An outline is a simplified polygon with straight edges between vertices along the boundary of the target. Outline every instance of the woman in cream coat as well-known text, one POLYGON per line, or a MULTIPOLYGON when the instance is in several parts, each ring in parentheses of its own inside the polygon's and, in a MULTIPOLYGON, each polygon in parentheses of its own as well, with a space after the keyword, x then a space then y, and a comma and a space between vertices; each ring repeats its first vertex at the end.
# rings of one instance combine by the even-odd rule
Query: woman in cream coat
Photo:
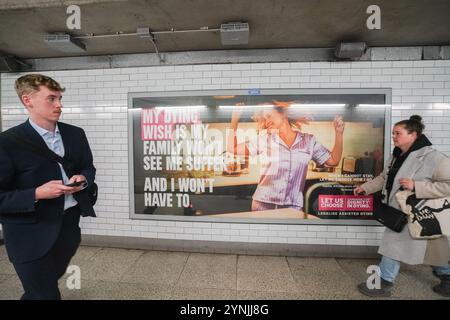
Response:
MULTIPOLYGON (((375 178, 355 188, 354 193, 359 194, 363 193, 369 194, 382 190, 382 201, 392 207, 401 210, 395 196, 396 192, 402 189, 415 191, 417 198, 438 198, 450 195, 450 158, 431 147, 431 142, 422 134, 424 127, 420 116, 414 115, 408 120, 404 120, 395 124, 392 133, 393 140, 395 147, 393 154, 383 172, 375 178)), ((433 274, 441 280, 440 284, 433 287, 434 292, 446 296, 450 296, 450 249, 447 236, 431 240, 416 240, 411 237, 406 226, 399 234, 386 228, 378 253, 382 255, 380 265, 381 287, 370 289, 365 282, 358 285, 359 291, 368 296, 389 296, 395 279, 399 272, 401 262, 412 265, 423 264, 433 266, 433 274)))

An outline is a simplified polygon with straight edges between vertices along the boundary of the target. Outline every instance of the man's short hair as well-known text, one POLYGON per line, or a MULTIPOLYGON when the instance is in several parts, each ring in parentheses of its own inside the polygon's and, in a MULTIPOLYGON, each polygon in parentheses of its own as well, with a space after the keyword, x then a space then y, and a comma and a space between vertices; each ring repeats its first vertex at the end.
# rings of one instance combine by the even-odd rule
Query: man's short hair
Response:
POLYGON ((39 91, 39 86, 46 86, 49 90, 63 92, 65 91, 65 88, 61 87, 59 83, 47 76, 40 74, 28 74, 18 78, 15 82, 15 89, 20 99, 22 99, 22 95, 27 94, 31 94, 31 93, 39 91))

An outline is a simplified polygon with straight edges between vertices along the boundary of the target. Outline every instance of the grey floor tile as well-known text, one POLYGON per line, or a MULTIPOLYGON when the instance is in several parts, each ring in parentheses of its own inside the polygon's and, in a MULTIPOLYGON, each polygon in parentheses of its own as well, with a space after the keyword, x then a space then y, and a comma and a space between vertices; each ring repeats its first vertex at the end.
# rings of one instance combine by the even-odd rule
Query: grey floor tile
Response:
POLYGON ((189 257, 182 273, 175 287, 192 288, 227 289, 236 290, 236 263, 237 255, 215 254, 192 253, 189 257))
POLYGON ((118 249, 112 249, 103 249, 95 254, 93 257, 87 260, 78 260, 81 271, 81 278, 84 279, 100 281, 119 281, 134 264, 144 252, 140 250, 118 249))
POLYGON ((325 275, 338 272, 340 273, 344 273, 337 261, 333 258, 325 258, 303 257, 286 257, 287 261, 290 268, 292 272, 294 272, 307 275, 311 273, 321 275, 325 275))
MULTIPOLYGON (((423 276, 427 273, 423 272, 415 275, 410 275, 409 272, 405 272, 403 266, 402 267, 400 273, 397 277, 392 293, 392 298, 415 299, 438 299, 443 298, 437 294, 432 291, 432 286, 439 283, 439 280, 428 279, 423 276)), ((428 273, 431 272, 427 269, 428 273)))
POLYGON ((0 261, 0 274, 4 274, 11 275, 16 274, 15 270, 12 264, 13 263, 10 263, 8 259, 3 259, 1 260, 0 261))
POLYGON ((244 256, 242 255, 238 257, 237 276, 237 290, 242 291, 272 291, 293 292, 297 291, 296 285, 285 257, 261 256, 244 256))
POLYGON ((358 298, 359 294, 356 289, 356 284, 349 277, 336 274, 329 274, 325 275, 313 274, 306 275, 302 274, 294 274, 294 277, 298 292, 302 294, 302 296, 308 296, 310 300, 324 297, 328 297, 331 299, 347 299, 358 298))
POLYGON ((239 300, 295 300, 310 299, 308 295, 297 292, 287 292, 265 291, 258 291, 238 290, 236 299, 239 300))
POLYGON ((64 287, 61 291, 62 298, 68 300, 148 300, 166 300, 169 298, 173 288, 169 286, 156 284, 151 285, 132 283, 113 282, 101 281, 82 281, 80 290, 70 290, 64 287))
POLYGON ((235 290, 214 289, 200 288, 187 288, 175 287, 169 299, 182 300, 233 300, 237 299, 235 290))
POLYGON ((339 265, 344 272, 354 279, 356 285, 361 282, 366 280, 371 275, 367 272, 367 268, 371 265, 378 265, 379 261, 378 259, 356 259, 338 258, 336 260, 339 265))
POLYGON ((102 248, 100 247, 80 246, 77 251, 75 255, 72 259, 72 263, 76 263, 80 261, 92 260, 95 256, 95 255, 101 251, 102 251, 102 248))
POLYGON ((0 245, 0 261, 3 260, 8 260, 8 258, 6 250, 5 245, 0 245))
MULTIPOLYGON (((68 267, 73 266, 79 266, 83 278, 87 276, 83 273, 87 270, 92 266, 96 254, 102 252, 105 248, 98 247, 80 246, 74 256, 71 260, 68 267)), ((66 279, 70 274, 66 272, 62 279, 66 279)))
POLYGON ((7 280, 11 278, 12 276, 13 275, 4 274, 0 274, 0 286, 2 282, 7 280))
POLYGON ((358 298, 359 294, 356 290, 356 284, 354 279, 345 272, 334 258, 308 258, 288 257, 287 259, 292 273, 298 289, 304 295, 306 294, 311 299, 347 299, 358 298))
POLYGON ((121 279, 121 282, 136 283, 148 283, 146 284, 155 283, 173 285, 177 282, 190 254, 189 253, 179 252, 149 251, 139 257, 135 264, 127 271, 121 279))
MULTIPOLYGON (((432 275, 432 270, 430 266, 418 265, 411 266, 409 265, 402 265, 401 271, 401 275, 404 275, 407 279, 408 282, 412 283, 412 285, 420 287, 416 293, 419 293, 418 299, 441 299, 450 300, 450 297, 444 297, 437 294, 432 291, 432 287, 439 284, 441 281, 432 275)), ((411 295, 411 293, 407 291, 407 295, 411 295)), ((416 297, 413 294, 412 297, 416 297)))
POLYGON ((439 283, 439 279, 436 278, 432 273, 432 269, 430 266, 420 265, 407 265, 403 264, 401 267, 400 272, 408 276, 417 278, 418 281, 425 282, 430 285, 434 284, 439 283))
POLYGON ((0 300, 19 300, 22 295, 24 291, 23 292, 22 286, 18 277, 10 274, 9 278, 5 279, 0 284, 0 300))

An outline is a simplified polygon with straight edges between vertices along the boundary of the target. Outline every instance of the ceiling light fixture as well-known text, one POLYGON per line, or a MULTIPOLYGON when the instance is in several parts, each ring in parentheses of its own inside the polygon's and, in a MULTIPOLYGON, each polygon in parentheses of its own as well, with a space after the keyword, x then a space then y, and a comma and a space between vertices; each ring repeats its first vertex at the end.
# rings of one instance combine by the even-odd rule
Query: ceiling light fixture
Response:
POLYGON ((57 33, 53 34, 49 34, 45 35, 44 39, 47 44, 51 47, 59 51, 67 53, 83 53, 87 50, 85 44, 66 33, 57 33))
POLYGON ((244 109, 251 108, 257 108, 264 109, 276 107, 274 105, 270 104, 262 104, 260 105, 245 105, 241 106, 231 105, 219 105, 218 108, 221 109, 231 109, 240 108, 244 109))
POLYGON ((290 107, 293 108, 305 109, 324 108, 344 108, 348 105, 346 104, 291 104, 290 107))
POLYGON ((178 106, 180 105, 173 106, 167 105, 169 106, 158 106, 154 107, 154 109, 161 110, 165 110, 169 111, 176 110, 188 110, 186 109, 193 110, 198 110, 205 109, 208 107, 205 105, 194 105, 178 106))
POLYGON ((249 24, 245 22, 230 22, 221 24, 220 30, 221 42, 222 45, 239 45, 248 44, 249 38, 249 24))
POLYGON ((335 55, 337 58, 344 59, 361 58, 362 56, 365 52, 367 47, 365 42, 342 42, 337 45, 337 46, 335 50, 335 55))

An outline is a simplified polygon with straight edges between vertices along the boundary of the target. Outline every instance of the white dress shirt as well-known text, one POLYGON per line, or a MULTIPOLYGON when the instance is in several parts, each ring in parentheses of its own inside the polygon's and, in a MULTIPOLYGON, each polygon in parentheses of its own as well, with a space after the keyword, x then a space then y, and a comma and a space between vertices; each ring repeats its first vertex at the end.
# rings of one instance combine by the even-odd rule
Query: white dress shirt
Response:
MULTIPOLYGON (((65 151, 64 146, 60 132, 57 123, 56 125, 55 132, 52 132, 40 127, 30 119, 29 120, 31 125, 39 134, 43 139, 47 145, 49 149, 56 153, 56 154, 64 158, 65 151)), ((77 205, 79 203, 75 199, 72 194, 65 194, 64 209, 65 210, 77 205)), ((61 172, 63 180, 63 184, 68 184, 69 179, 62 166, 58 161, 61 172)))

